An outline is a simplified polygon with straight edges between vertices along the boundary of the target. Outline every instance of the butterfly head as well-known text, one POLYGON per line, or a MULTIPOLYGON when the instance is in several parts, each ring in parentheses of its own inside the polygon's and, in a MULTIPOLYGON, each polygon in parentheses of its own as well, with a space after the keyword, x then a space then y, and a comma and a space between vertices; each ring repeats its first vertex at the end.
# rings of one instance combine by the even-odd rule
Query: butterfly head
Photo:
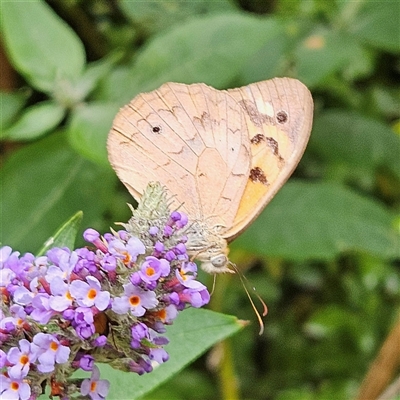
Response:
POLYGON ((231 268, 232 264, 229 260, 228 255, 229 250, 227 242, 219 233, 219 227, 210 228, 204 223, 197 222, 192 224, 186 233, 188 238, 186 245, 187 249, 189 255, 201 262, 201 268, 206 272, 211 274, 230 273, 235 273, 231 268))
POLYGON ((222 250, 214 251, 213 247, 210 248, 201 253, 194 257, 200 261, 201 261, 201 268, 206 272, 211 274, 230 273, 235 273, 235 271, 230 268, 232 265, 227 256, 227 251, 223 254, 222 250))

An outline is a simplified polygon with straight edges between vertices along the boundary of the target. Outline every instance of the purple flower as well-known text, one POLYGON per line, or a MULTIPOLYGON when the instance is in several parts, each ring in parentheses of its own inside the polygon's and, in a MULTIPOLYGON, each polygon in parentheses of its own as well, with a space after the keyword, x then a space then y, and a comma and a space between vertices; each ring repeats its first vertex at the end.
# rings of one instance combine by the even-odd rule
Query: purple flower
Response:
POLYGON ((175 305, 171 304, 159 311, 158 314, 163 323, 169 324, 177 317, 178 311, 175 305))
POLYGON ((158 301, 156 295, 153 291, 146 291, 129 283, 124 285, 124 296, 120 297, 115 297, 112 306, 112 310, 118 314, 123 314, 130 310, 133 315, 138 317, 144 315, 147 309, 151 309, 158 305, 158 301))
POLYGON ((177 211, 173 211, 170 216, 170 219, 169 224, 172 224, 181 219, 181 214, 177 211))
POLYGON ((152 256, 148 256, 142 264, 139 274, 141 278, 144 282, 149 283, 156 281, 162 276, 165 277, 170 273, 170 265, 168 261, 164 259, 159 259, 152 256))
POLYGON ((110 384, 108 380, 100 380, 100 372, 97 366, 93 366, 93 370, 90 379, 86 379, 82 381, 81 388, 81 395, 85 396, 89 395, 92 400, 101 400, 105 399, 108 393, 110 384))
POLYGON ((56 311, 63 311, 72 306, 73 299, 70 293, 69 286, 60 276, 55 276, 50 283, 50 288, 52 295, 49 300, 49 304, 52 309, 56 311))
POLYGON ((70 293, 75 299, 79 306, 87 307, 96 306, 97 309, 101 311, 105 310, 108 307, 110 299, 110 293, 106 291, 101 291, 101 287, 100 283, 96 278, 91 276, 86 276, 86 282, 78 280, 73 281, 70 286, 70 293))
POLYGON ((125 265, 129 266, 136 261, 139 254, 145 254, 145 247, 143 243, 139 239, 135 237, 131 237, 126 244, 117 239, 110 241, 108 250, 110 254, 122 260, 125 265))
POLYGON ((152 365, 147 361, 142 358, 138 358, 140 359, 136 361, 132 360, 129 363, 129 368, 131 372, 135 372, 139 375, 143 375, 144 373, 148 373, 152 371, 152 365))
POLYGON ((169 356, 167 352, 162 348, 154 348, 150 349, 149 357, 150 359, 155 361, 160 364, 164 363, 165 362, 169 359, 169 356))
POLYGON ((176 276, 180 283, 184 286, 191 289, 198 290, 202 290, 207 288, 203 284, 195 280, 197 272, 197 265, 193 262, 186 262, 182 264, 181 269, 176 269, 176 276))
POLYGON ((74 251, 78 254, 79 259, 77 263, 74 268, 74 272, 78 274, 84 274, 88 271, 92 274, 96 274, 98 271, 98 269, 95 261, 96 255, 94 252, 86 248, 81 248, 74 251))
POLYGON ((91 228, 89 228, 85 230, 83 234, 83 238, 88 242, 92 243, 99 239, 100 237, 100 233, 95 230, 91 228))
POLYGON ((28 252, 22 256, 8 246, 0 247, 0 285, 7 307, 0 310, 0 398, 33 400, 36 396, 38 374, 48 374, 47 384, 51 383, 53 395, 63 398, 70 395, 79 397, 78 390, 70 379, 70 374, 78 368, 92 372, 91 377, 81 384, 81 396, 95 400, 105 399, 109 389, 109 382, 100 379, 99 369, 93 364, 98 355, 104 360, 114 360, 120 358, 115 367, 141 374, 153 371, 152 362, 164 363, 169 358, 168 354, 163 348, 169 340, 161 334, 166 333, 166 327, 188 303, 198 308, 209 300, 208 290, 201 283, 196 281, 196 265, 190 262, 185 244, 188 239, 178 237, 178 230, 187 225, 187 216, 177 211, 167 214, 163 211, 155 225, 139 224, 142 241, 137 237, 132 236, 136 231, 135 221, 122 225, 127 229, 102 235, 93 229, 87 229, 83 237, 94 245, 97 249, 81 248, 73 251, 67 248, 53 248, 44 256, 36 257, 28 252), (124 323, 132 332, 126 336, 123 329, 124 323), (113 332, 109 341, 106 336, 111 328, 113 332), (25 331, 26 336, 18 336, 25 331))
POLYGON ((188 218, 186 214, 178 212, 179 211, 173 211, 170 216, 170 218, 168 222, 167 221, 167 225, 172 226, 176 226, 176 228, 180 229, 184 227, 188 222, 188 218))
POLYGON ((174 251, 177 255, 181 255, 186 254, 186 248, 185 244, 181 243, 179 243, 175 246, 174 251))
POLYGON ((152 341, 154 344, 159 346, 163 346, 169 343, 169 341, 167 337, 161 336, 154 336, 154 332, 152 335, 153 337, 152 341))
POLYGON ((111 271, 115 271, 117 264, 115 256, 109 254, 105 254, 103 259, 100 262, 101 267, 105 270, 110 272, 111 271))
POLYGON ((181 212, 181 217, 179 221, 176 221, 176 226, 179 230, 180 229, 186 226, 188 222, 188 216, 186 214, 182 213, 181 212))
POLYGON ((50 283, 54 276, 59 276, 65 280, 68 278, 75 267, 79 259, 78 254, 74 251, 71 252, 68 248, 52 248, 47 253, 47 258, 55 265, 50 265, 47 271, 46 276, 46 280, 50 283))
POLYGON ((6 364, 7 359, 7 355, 4 351, 0 349, 0 369, 3 368, 6 364))
POLYGON ((92 346, 97 347, 104 347, 107 342, 107 337, 104 335, 100 335, 92 342, 92 346))
POLYGON ((28 400, 31 395, 31 390, 29 384, 24 381, 22 377, 18 376, 13 376, 12 372, 8 369, 8 378, 5 374, 0 374, 0 398, 10 400, 28 400))
POLYGON ((123 230, 120 230, 117 232, 120 239, 126 242, 127 241, 128 241, 130 236, 127 231, 123 230))
POLYGON ((68 361, 68 359, 70 352, 70 348, 61 344, 58 339, 54 336, 50 334, 38 333, 33 338, 33 342, 31 346, 32 351, 37 353, 38 357, 39 364, 37 367, 40 372, 45 373, 53 371, 55 363, 62 364, 68 361))
POLYGON ((91 324, 94 322, 94 318, 92 309, 89 307, 78 307, 75 309, 74 320, 77 324, 85 322, 91 324))
POLYGON ((168 250, 170 251, 167 251, 165 255, 165 259, 169 261, 175 260, 177 258, 175 252, 172 251, 172 250, 168 250))
POLYGON ((7 288, 7 291, 10 292, 10 287, 15 275, 10 269, 6 268, 7 269, 1 269, 0 272, 0 287, 7 288))
POLYGON ((21 286, 15 290, 13 298, 15 302, 22 305, 26 305, 31 304, 34 294, 29 290, 23 286, 21 286))
POLYGON ((79 307, 75 310, 74 321, 73 325, 79 337, 83 339, 87 339, 91 337, 95 333, 94 318, 93 313, 91 308, 87 307, 79 307))
POLYGON ((24 377, 28 374, 30 363, 33 363, 37 359, 37 354, 31 351, 31 343, 25 339, 21 339, 19 342, 19 347, 13 347, 9 350, 7 355, 7 359, 13 366, 9 370, 12 376, 17 377, 24 377))
POLYGON ((132 326, 131 329, 131 337, 132 335, 131 346, 133 348, 140 348, 141 346, 141 340, 146 337, 149 338, 149 332, 148 328, 144 323, 138 322, 138 323, 132 326))
POLYGON ((90 338, 95 332, 95 326, 92 324, 85 323, 81 323, 81 324, 76 325, 75 330, 78 336, 83 339, 85 340, 90 338))
POLYGON ((158 227, 154 226, 152 227, 150 227, 149 230, 149 234, 153 236, 157 235, 159 230, 158 227))
POLYGON ((9 310, 11 315, 8 317, 4 317, 0 319, 0 328, 10 333, 17 329, 22 327, 26 319, 26 313, 23 307, 19 305, 15 304, 9 308, 9 310))
POLYGON ((47 324, 51 317, 57 313, 51 309, 50 304, 50 296, 46 293, 39 293, 33 298, 32 305, 33 309, 30 315, 34 320, 42 324, 47 324))
POLYGON ((163 233, 165 237, 169 237, 171 236, 173 232, 173 228, 170 226, 165 226, 164 229, 163 233))
POLYGON ((9 258, 12 252, 12 248, 9 246, 4 246, 0 248, 0 268, 4 268, 4 266, 9 258))
POLYGON ((179 295, 181 301, 186 303, 190 303, 193 307, 198 308, 199 308, 208 303, 210 299, 210 296, 208 291, 205 287, 205 289, 198 291, 191 289, 184 289, 179 295))
POLYGON ((89 355, 84 355, 80 358, 79 363, 79 367, 85 371, 92 371, 94 366, 94 357, 93 357, 89 355))
POLYGON ((95 245, 98 249, 104 253, 108 252, 107 251, 107 247, 105 243, 101 240, 99 232, 91 228, 87 228, 83 234, 83 236, 86 241, 91 243, 95 245))

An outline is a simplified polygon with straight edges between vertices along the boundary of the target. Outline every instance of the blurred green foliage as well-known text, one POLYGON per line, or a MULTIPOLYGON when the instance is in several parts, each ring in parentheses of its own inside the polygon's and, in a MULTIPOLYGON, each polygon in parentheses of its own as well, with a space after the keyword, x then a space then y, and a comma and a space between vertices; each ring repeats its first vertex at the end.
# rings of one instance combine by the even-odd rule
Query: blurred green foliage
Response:
MULTIPOLYGON (((133 202, 108 165, 105 143, 115 112, 138 93, 154 89, 168 80, 186 83, 204 82, 218 88, 235 87, 277 76, 295 76, 311 89, 315 103, 315 121, 310 143, 297 171, 255 223, 232 245, 232 257, 269 306, 264 336, 259 337, 257 323, 238 277, 219 277, 213 300, 214 309, 253 320, 253 324, 232 339, 229 355, 242 399, 346 399, 355 395, 368 366, 397 317, 399 305, 400 149, 399 95, 400 67, 400 3, 396 1, 285 1, 261 2, 256 0, 178 1, 39 0, 27 2, 1 2, 1 40, 12 67, 18 74, 13 91, 2 91, 0 136, 2 143, 0 241, 18 250, 37 253, 47 238, 80 209, 84 212, 81 231, 89 226, 104 232, 116 221, 125 221, 130 216, 125 202, 133 202)), ((223 387, 227 379, 221 371, 210 368, 217 356, 213 352, 212 362, 205 356, 146 398, 151 399, 211 399, 220 396, 218 386, 223 387)), ((197 348, 197 356, 221 337, 205 329, 204 338, 215 338, 197 348)), ((179 338, 185 349, 196 336, 179 338)), ((67 227, 75 233, 80 214, 67 227)), ((131 376, 125 376, 119 386, 132 384, 131 376)), ((167 378, 147 384, 150 389, 167 378)))

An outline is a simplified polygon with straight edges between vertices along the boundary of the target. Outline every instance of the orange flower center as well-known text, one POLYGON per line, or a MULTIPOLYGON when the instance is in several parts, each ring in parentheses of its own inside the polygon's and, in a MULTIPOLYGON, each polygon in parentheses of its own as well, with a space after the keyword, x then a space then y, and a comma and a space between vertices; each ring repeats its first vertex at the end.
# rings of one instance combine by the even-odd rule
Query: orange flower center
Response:
POLYGON ((129 298, 129 301, 132 306, 136 306, 140 304, 140 297, 135 295, 129 298))
POLYGON ((185 281, 187 280, 187 277, 185 273, 181 270, 179 270, 179 272, 184 282, 185 281))
POLYGON ((94 289, 92 288, 88 291, 88 295, 87 295, 89 299, 94 299, 96 297, 97 293, 98 292, 94 289))
POLYGON ((150 267, 149 266, 146 270, 146 275, 148 276, 152 276, 156 273, 155 272, 154 268, 150 267))
POLYGON ((19 384, 16 382, 12 382, 10 386, 11 389, 17 391, 18 391, 19 388, 19 384))
POLYGON ((91 392, 95 392, 97 386, 97 382, 91 382, 91 389, 90 387, 91 392))
POLYGON ((26 364, 29 362, 29 357, 25 355, 23 355, 19 358, 21 359, 19 360, 21 364, 25 365, 26 364))
POLYGON ((53 341, 50 345, 50 349, 54 351, 56 351, 58 348, 59 347, 57 343, 53 341))
POLYGON ((126 257, 124 257, 123 262, 125 264, 129 264, 130 260, 131 262, 131 257, 129 253, 125 251, 126 252, 121 253, 126 257))

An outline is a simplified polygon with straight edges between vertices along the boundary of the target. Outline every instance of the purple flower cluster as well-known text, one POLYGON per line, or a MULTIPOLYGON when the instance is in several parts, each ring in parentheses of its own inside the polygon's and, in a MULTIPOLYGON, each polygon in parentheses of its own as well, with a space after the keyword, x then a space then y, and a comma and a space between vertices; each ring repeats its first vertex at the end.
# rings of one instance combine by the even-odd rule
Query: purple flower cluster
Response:
POLYGON ((94 248, 80 248, 73 251, 66 248, 51 248, 45 256, 35 257, 29 253, 21 255, 7 246, 0 248, 0 288, 2 299, 0 314, 0 398, 8 399, 35 400, 41 393, 44 382, 51 386, 51 395, 69 398, 79 387, 75 384, 68 385, 68 378, 78 369, 92 372, 91 377, 80 382, 80 395, 93 399, 105 399, 109 388, 108 381, 99 379, 99 370, 94 362, 107 363, 115 368, 140 374, 152 371, 154 363, 162 363, 168 360, 168 355, 163 347, 169 340, 161 334, 166 332, 165 325, 171 324, 179 312, 188 306, 200 307, 209 301, 209 294, 205 286, 196 280, 197 267, 188 257, 185 246, 186 238, 182 234, 188 218, 177 211, 148 220, 146 225, 139 221, 140 231, 134 229, 132 220, 119 231, 101 235, 93 229, 86 229, 84 237, 94 248))

